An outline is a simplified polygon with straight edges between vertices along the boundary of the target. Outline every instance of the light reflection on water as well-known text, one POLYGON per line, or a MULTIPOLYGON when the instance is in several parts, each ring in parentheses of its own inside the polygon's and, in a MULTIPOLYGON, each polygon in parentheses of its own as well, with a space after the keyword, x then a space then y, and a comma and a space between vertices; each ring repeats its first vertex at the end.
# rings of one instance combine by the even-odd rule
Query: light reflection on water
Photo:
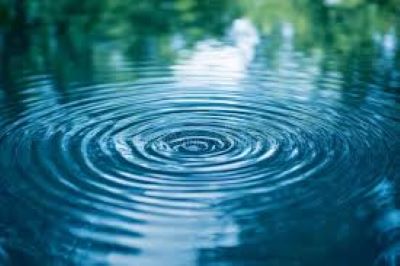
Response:
MULTIPOLYGON (((0 202, 0 263, 41 265, 98 264, 127 265, 328 265, 398 265, 400 220, 397 199, 400 145, 399 138, 399 53, 396 29, 392 27, 368 37, 368 46, 348 51, 348 42, 336 50, 329 47, 302 49, 299 40, 306 30, 288 19, 279 19, 269 30, 249 13, 229 20, 216 35, 205 33, 192 40, 184 28, 175 32, 140 33, 132 43, 126 40, 112 41, 76 40, 66 34, 51 40, 49 47, 31 37, 30 53, 8 53, 9 45, 2 47, 0 126, 0 202)), ((339 6, 341 1, 324 1, 329 6, 339 6)))
POLYGON ((194 50, 190 55, 183 58, 174 68, 176 77, 185 86, 191 87, 194 86, 206 86, 219 81, 233 85, 237 85, 246 76, 247 70, 255 55, 256 47, 260 40, 257 30, 253 24, 247 18, 242 18, 234 21, 227 34, 227 39, 231 41, 230 45, 224 43, 224 42, 211 39, 203 40, 199 42, 195 45, 194 50))

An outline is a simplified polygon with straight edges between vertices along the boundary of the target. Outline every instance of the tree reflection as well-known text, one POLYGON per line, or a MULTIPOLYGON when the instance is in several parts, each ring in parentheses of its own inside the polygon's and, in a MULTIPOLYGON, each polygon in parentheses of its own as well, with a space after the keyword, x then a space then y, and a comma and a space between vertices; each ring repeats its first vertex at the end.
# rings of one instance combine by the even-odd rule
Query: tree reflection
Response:
MULTIPOLYGON (((26 108, 23 92, 30 87, 23 78, 45 75, 57 104, 64 104, 72 101, 70 92, 76 87, 127 80, 131 82, 140 77, 134 70, 127 73, 120 69, 150 62, 163 66, 180 66, 175 74, 183 80, 188 81, 185 77, 203 71, 203 75, 225 75, 230 67, 237 75, 234 86, 240 83, 244 69, 251 68, 254 60, 264 65, 265 70, 280 76, 286 69, 281 65, 290 64, 304 71, 308 77, 303 78, 304 94, 308 96, 330 90, 334 91, 327 101, 342 101, 356 109, 364 104, 372 90, 398 92, 400 81, 399 26, 400 19, 398 0, 327 0, 323 1, 307 0, 284 1, 280 0, 257 1, 253 0, 157 0, 135 1, 113 0, 0 0, 0 88, 4 94, 0 98, 12 117, 18 117, 26 108), (226 44, 229 29, 234 21, 257 26, 256 37, 226 44), (341 76, 342 84, 328 84, 330 75, 341 76), (190 50, 191 56, 185 61, 178 57, 183 50, 190 50)), ((239 238, 251 239, 270 226, 273 230, 263 242, 269 244, 268 248, 246 243, 239 247, 250 252, 249 256, 276 266, 281 262, 296 266, 297 253, 287 256, 276 254, 276 250, 291 252, 285 244, 298 247, 298 252, 303 254, 318 253, 325 259, 332 258, 331 265, 340 265, 335 252, 342 254, 354 243, 345 232, 347 227, 339 222, 352 220, 357 227, 361 222, 340 215, 330 223, 315 223, 315 232, 328 232, 324 238, 300 230, 309 220, 296 224, 284 217, 271 218, 271 213, 255 215, 252 222, 244 221, 234 215, 230 217, 238 226, 251 224, 252 228, 243 228, 239 238), (328 251, 317 246, 325 240, 334 243, 334 247, 328 251), (303 239, 309 240, 311 249, 303 246, 303 239), (295 236, 283 231, 292 228, 291 232, 300 232, 295 236), (272 243, 276 239, 280 239, 283 243, 272 243), (338 234, 343 237, 333 241, 338 234)), ((243 256, 238 248, 201 249, 199 262, 207 262, 209 258, 224 260, 234 257, 239 261, 243 256)), ((21 221, 26 213, 13 213, 5 207, 0 215, 21 221)), ((252 203, 263 200, 256 196, 244 196, 238 204, 252 203)), ((361 256, 352 265, 363 265, 371 260, 372 252, 366 256, 361 256)), ((34 243, 38 242, 34 232, 38 228, 33 225, 27 229, 34 243)), ((318 258, 306 265, 322 265, 318 258)), ((400 93, 396 93, 394 101, 399 105, 400 93)), ((288 88, 294 87, 283 79, 282 84, 288 88)), ((192 80, 199 87, 199 80, 192 80)), ((3 252, 0 244, 0 260, 3 252)), ((368 250, 367 246, 356 250, 368 250)), ((14 207, 17 202, 7 204, 14 207)))
MULTIPOLYGON (((127 60, 135 62, 152 59, 170 62, 176 59, 176 52, 171 44, 180 39, 185 47, 192 47, 198 41, 213 37, 223 36, 234 19, 244 16, 249 18, 259 26, 262 35, 272 34, 275 29, 284 22, 293 26, 295 37, 295 48, 305 52, 322 51, 333 52, 344 58, 353 58, 355 53, 361 49, 372 49, 377 38, 383 41, 385 35, 392 30, 396 40, 398 32, 394 28, 399 22, 399 9, 394 0, 387 1, 369 0, 316 1, 304 0, 282 1, 230 1, 226 0, 210 1, 188 0, 153 0, 137 2, 104 0, 100 1, 86 0, 41 1, 37 0, 1 0, 0 5, 0 34, 4 40, 1 48, 3 56, 2 61, 7 61, 3 54, 9 54, 7 46, 13 46, 11 39, 18 40, 21 50, 25 50, 23 57, 28 57, 32 60, 18 60, 24 62, 25 69, 46 71, 52 68, 57 68, 56 72, 58 86, 71 80, 83 78, 82 71, 90 76, 90 61, 95 60, 94 47, 105 41, 117 41, 127 60), (10 35, 21 35, 17 38, 11 38, 10 35), (86 62, 69 62, 82 60, 86 62)), ((3 68, 12 67, 8 64, 2 64, 3 68)))

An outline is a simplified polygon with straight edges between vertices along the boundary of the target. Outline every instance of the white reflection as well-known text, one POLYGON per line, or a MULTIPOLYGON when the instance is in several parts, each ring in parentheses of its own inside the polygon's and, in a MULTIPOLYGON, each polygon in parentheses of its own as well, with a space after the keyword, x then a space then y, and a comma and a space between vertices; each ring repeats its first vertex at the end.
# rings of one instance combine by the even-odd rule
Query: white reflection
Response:
POLYGON ((324 3, 326 6, 332 6, 340 4, 342 1, 343 0, 325 0, 324 3))
POLYGON ((383 51, 385 56, 388 57, 392 56, 395 52, 397 47, 397 40, 396 33, 393 29, 382 35, 376 32, 373 36, 373 39, 375 43, 379 46, 380 46, 383 51))
POLYGON ((382 45, 385 55, 394 55, 397 44, 397 39, 394 30, 391 30, 383 36, 382 45))
POLYGON ((208 39, 198 42, 190 55, 180 60, 177 65, 173 67, 175 71, 175 75, 181 83, 187 86, 209 85, 218 83, 229 84, 238 84, 246 75, 247 69, 254 57, 256 47, 259 42, 259 35, 254 25, 247 18, 242 18, 234 21, 228 32, 226 37, 232 42, 230 46, 214 39, 208 39))
POLYGON ((124 61, 125 63, 124 57, 120 51, 116 49, 115 49, 110 52, 110 62, 112 66, 116 69, 121 69, 124 65, 124 61))
POLYGON ((293 39, 293 38, 295 31, 293 25, 290 23, 287 22, 282 25, 282 35, 286 43, 287 42, 291 42, 293 39))
POLYGON ((184 37, 180 34, 176 34, 172 36, 171 43, 170 45, 172 50, 177 51, 184 49, 184 48, 186 44, 184 37))
POLYGON ((142 236, 137 238, 133 237, 120 236, 113 239, 114 242, 126 247, 137 247, 140 249, 139 254, 110 253, 107 258, 107 264, 112 265, 154 265, 154 261, 162 261, 164 265, 197 265, 199 250, 206 249, 226 248, 239 246, 240 238, 240 228, 232 218, 220 212, 213 210, 209 206, 209 211, 205 210, 202 216, 188 210, 185 216, 180 216, 175 214, 175 218, 168 219, 164 218, 162 223, 152 222, 130 225, 130 230, 134 232, 140 232, 142 236), (171 254, 179 254, 179 256, 171 256, 171 254))

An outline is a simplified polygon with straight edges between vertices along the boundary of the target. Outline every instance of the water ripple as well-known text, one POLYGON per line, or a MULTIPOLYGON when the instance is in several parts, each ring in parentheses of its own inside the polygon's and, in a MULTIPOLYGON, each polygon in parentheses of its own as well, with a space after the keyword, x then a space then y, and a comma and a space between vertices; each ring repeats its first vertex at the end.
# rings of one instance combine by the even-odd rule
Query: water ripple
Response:
MULTIPOLYGON (((7 182, 10 189, 25 191, 24 198, 29 204, 46 210, 46 216, 65 217, 69 233, 80 238, 89 239, 99 247, 112 243, 116 247, 114 252, 124 254, 129 251, 151 250, 163 245, 160 239, 171 238, 176 246, 198 239, 198 245, 208 247, 215 244, 215 239, 210 240, 199 228, 223 235, 218 242, 228 246, 237 244, 239 229, 223 218, 227 215, 235 219, 250 218, 269 211, 286 213, 292 205, 304 210, 327 205, 334 211, 351 201, 361 200, 394 169, 389 152, 396 132, 383 125, 393 123, 382 116, 373 116, 368 109, 377 99, 357 109, 345 102, 331 100, 338 92, 333 90, 328 96, 305 96, 304 91, 293 85, 281 83, 272 76, 255 73, 259 79, 255 81, 243 81, 238 86, 218 80, 214 86, 188 86, 159 69, 143 69, 154 74, 133 83, 120 83, 97 86, 77 87, 70 91, 69 100, 61 103, 53 98, 32 95, 24 101, 29 107, 17 119, 4 121, 0 131, 1 169, 9 169, 7 182), (178 231, 171 232, 171 227, 179 227, 178 231)), ((32 88, 49 84, 40 77, 27 80, 32 88)), ((341 83, 340 76, 331 75, 328 84, 341 83)))

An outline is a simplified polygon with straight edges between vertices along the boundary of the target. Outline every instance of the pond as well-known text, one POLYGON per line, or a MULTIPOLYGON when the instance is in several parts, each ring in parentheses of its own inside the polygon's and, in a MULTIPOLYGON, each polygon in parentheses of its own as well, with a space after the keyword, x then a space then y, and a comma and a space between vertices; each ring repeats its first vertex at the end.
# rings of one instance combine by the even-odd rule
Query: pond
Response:
POLYGON ((17 0, 0 2, 0 265, 194 265, 345 266, 400 265, 400 43, 400 9, 396 1, 340 0, 311 1, 305 0, 280 1, 276 0, 202 0, 94 1, 90 0, 36 1, 17 0))

